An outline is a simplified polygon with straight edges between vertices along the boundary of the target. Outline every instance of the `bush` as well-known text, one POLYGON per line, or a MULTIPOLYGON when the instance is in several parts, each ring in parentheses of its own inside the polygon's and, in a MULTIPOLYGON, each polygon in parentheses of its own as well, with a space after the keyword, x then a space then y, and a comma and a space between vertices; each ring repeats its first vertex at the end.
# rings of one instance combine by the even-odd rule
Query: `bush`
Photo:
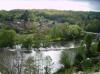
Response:
POLYGON ((89 58, 88 58, 84 60, 83 61, 81 64, 82 70, 84 71, 88 71, 92 69, 93 63, 91 59, 89 58))

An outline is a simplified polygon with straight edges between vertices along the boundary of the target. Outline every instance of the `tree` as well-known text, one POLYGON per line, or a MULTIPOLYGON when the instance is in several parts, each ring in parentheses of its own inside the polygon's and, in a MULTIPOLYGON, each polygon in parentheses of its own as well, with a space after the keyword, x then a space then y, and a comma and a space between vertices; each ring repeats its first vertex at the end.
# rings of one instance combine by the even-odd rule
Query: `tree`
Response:
POLYGON ((14 44, 15 46, 15 42, 16 38, 15 40, 16 34, 17 33, 13 30, 1 30, 0 35, 0 48, 11 47, 12 48, 14 44))
POLYGON ((89 51, 90 48, 92 43, 92 36, 90 35, 86 35, 85 37, 85 41, 86 47, 89 51))
POLYGON ((43 47, 49 46, 48 45, 48 41, 49 41, 48 37, 47 37, 43 34, 40 32, 38 32, 34 34, 33 39, 33 47, 38 49, 40 46, 43 47), (47 43, 47 44, 46 45, 46 43, 47 43))
POLYGON ((60 63, 64 65, 64 68, 68 68, 66 69, 70 68, 70 63, 72 62, 70 62, 68 54, 64 51, 63 50, 60 58, 60 63))
POLYGON ((100 21, 96 19, 95 19, 91 21, 90 22, 86 27, 86 30, 90 32, 98 32, 99 34, 100 30, 100 23, 99 25, 100 21))
POLYGON ((69 25, 68 28, 69 37, 72 39, 73 38, 79 38, 83 36, 83 29, 77 25, 69 25))
POLYGON ((97 51, 99 51, 100 53, 100 39, 99 39, 97 47, 97 51))
POLYGON ((61 28, 60 25, 55 25, 51 30, 51 34, 50 32, 52 40, 61 40, 62 34, 61 28))
POLYGON ((22 43, 22 47, 26 48, 28 51, 32 49, 31 48, 33 43, 33 41, 31 37, 26 37, 22 43))
POLYGON ((86 35, 85 38, 86 50, 86 55, 87 57, 91 57, 92 55, 92 51, 90 50, 92 42, 92 36, 90 35, 86 35))
POLYGON ((26 10, 25 10, 23 14, 21 15, 21 19, 24 19, 22 20, 26 22, 30 20, 30 11, 26 10))

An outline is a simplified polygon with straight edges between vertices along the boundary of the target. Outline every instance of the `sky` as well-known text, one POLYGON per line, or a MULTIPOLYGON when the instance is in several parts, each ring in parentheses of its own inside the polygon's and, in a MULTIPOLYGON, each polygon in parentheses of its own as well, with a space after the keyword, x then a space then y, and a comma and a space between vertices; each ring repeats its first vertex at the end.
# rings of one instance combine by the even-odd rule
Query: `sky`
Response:
POLYGON ((5 10, 20 9, 51 9, 62 10, 66 10, 81 11, 100 11, 100 5, 99 7, 100 1, 100 0, 0 0, 0 10, 5 10))

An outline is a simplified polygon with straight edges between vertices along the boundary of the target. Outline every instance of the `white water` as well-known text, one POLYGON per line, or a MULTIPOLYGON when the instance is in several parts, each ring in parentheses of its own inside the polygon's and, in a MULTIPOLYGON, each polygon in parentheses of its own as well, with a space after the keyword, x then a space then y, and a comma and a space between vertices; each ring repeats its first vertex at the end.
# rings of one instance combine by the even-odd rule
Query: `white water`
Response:
MULTIPOLYGON (((53 69, 52 70, 53 72, 59 69, 59 68, 61 68, 61 66, 64 66, 59 63, 61 52, 64 49, 65 50, 65 49, 75 48, 75 44, 74 43, 70 43, 67 45, 67 47, 64 47, 65 46, 57 47, 57 46, 52 46, 48 48, 43 48, 41 47, 41 48, 39 48, 40 52, 43 54, 43 56, 50 56, 52 60, 53 65, 52 66, 53 69), (55 49, 60 49, 59 51, 54 51, 52 49, 56 50, 55 49), (50 51, 41 51, 41 50, 50 50, 50 51), (51 49, 51 50, 50 49, 51 49), (52 51, 51 50, 52 50, 52 51)), ((36 54, 36 51, 32 50, 32 53, 30 54, 30 56, 37 56, 35 55, 36 54)))
MULTIPOLYGON (((62 67, 60 66, 64 66, 59 63, 60 57, 62 50, 73 48, 77 47, 77 44, 73 43, 74 42, 70 42, 68 43, 64 46, 57 46, 57 45, 46 48, 44 48, 40 47, 39 49, 40 51, 39 52, 35 51, 33 50, 35 49, 32 49, 32 53, 26 54, 25 57, 28 58, 29 56, 33 56, 36 57, 40 56, 40 59, 44 57, 49 56, 51 57, 53 65, 52 63, 52 71, 54 72, 60 68, 62 67), (55 51, 53 50, 57 50, 56 49, 60 51, 55 51), (43 50, 47 50, 45 51, 41 51, 43 50), (46 51, 49 50, 51 51, 46 51)), ((18 50, 22 49, 21 48, 21 45, 17 45, 15 51, 18 50)), ((72 58, 72 57, 71 56, 71 58, 72 58)))
POLYGON ((59 63, 61 51, 47 51, 49 52, 44 52, 42 53, 46 56, 50 56, 52 60, 53 64, 54 63, 52 67, 53 67, 53 71, 55 71, 61 67, 61 64, 59 63))

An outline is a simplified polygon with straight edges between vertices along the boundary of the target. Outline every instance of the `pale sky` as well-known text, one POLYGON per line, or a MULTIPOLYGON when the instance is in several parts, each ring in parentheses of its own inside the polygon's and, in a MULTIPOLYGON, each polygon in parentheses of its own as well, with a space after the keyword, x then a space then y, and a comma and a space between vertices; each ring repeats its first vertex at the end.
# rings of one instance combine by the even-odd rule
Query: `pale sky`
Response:
POLYGON ((91 0, 83 0, 85 1, 79 0, 0 0, 0 10, 5 10, 20 9, 52 9, 63 10, 67 10, 82 11, 95 11, 99 10, 99 6, 98 8, 99 5, 97 5, 99 1, 100 3, 100 1, 94 0, 95 1, 91 0), (96 4, 93 4, 94 3, 96 4))

